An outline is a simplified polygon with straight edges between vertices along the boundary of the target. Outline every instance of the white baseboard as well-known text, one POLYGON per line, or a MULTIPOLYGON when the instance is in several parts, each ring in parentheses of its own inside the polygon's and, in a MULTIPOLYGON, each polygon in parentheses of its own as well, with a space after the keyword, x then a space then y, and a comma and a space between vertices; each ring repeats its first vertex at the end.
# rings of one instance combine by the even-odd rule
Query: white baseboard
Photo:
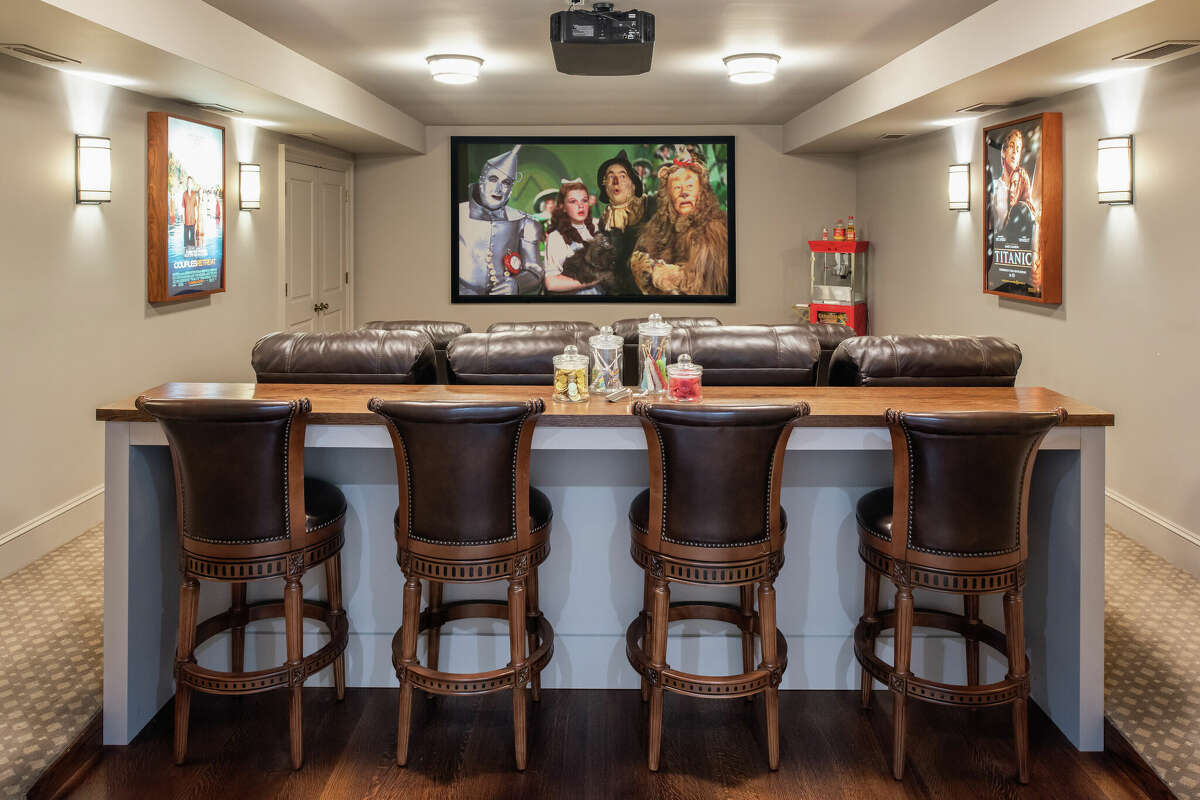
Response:
POLYGON ((1106 489, 1106 520, 1107 524, 1176 566, 1200 578, 1200 535, 1164 517, 1111 489, 1106 489))
POLYGON ((20 569, 74 538, 103 520, 104 510, 103 498, 104 486, 99 485, 20 526, 0 535, 0 579, 20 569))

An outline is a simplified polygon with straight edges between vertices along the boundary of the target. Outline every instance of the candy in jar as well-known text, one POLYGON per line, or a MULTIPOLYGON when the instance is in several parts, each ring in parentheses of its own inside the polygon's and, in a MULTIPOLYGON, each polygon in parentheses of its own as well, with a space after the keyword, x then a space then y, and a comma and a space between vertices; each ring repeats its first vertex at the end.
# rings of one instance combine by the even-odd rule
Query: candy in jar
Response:
POLYGON ((667 393, 670 399, 680 402, 698 402, 702 399, 701 380, 702 369, 701 365, 694 363, 688 353, 682 353, 678 358, 677 362, 667 367, 667 393))
POLYGON ((554 375, 554 400, 568 402, 583 402, 589 399, 588 380, 588 357, 580 353, 575 345, 567 345, 562 354, 553 357, 554 375))
POLYGON ((591 336, 588 341, 592 354, 592 378, 590 389, 594 392, 607 394, 622 387, 621 377, 624 339, 613 334, 612 326, 603 326, 599 334, 591 336))
POLYGON ((650 395, 662 395, 666 389, 666 369, 669 358, 669 341, 671 330, 670 324, 665 322, 658 313, 649 315, 648 320, 638 324, 639 342, 639 387, 641 392, 650 395))

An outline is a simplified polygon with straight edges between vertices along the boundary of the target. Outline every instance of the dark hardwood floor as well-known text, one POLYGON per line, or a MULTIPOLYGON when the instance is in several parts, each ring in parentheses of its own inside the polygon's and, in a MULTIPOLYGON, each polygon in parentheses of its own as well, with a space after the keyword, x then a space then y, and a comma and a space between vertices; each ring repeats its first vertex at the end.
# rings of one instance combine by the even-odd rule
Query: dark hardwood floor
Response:
POLYGON ((530 706, 529 768, 522 774, 513 769, 510 694, 501 693, 479 698, 415 698, 409 766, 394 766, 397 689, 349 689, 344 703, 336 703, 332 689, 306 689, 304 704, 305 766, 299 772, 289 769, 286 692, 239 698, 198 695, 194 697, 188 763, 177 768, 171 761, 172 709, 169 703, 129 747, 109 749, 67 796, 82 798, 462 798, 468 800, 487 798, 743 798, 1040 798, 1140 798, 1163 796, 1137 779, 1137 768, 1116 752, 1079 754, 1036 707, 1030 709, 1032 781, 1026 788, 1017 784, 1008 709, 963 711, 910 702, 909 766, 903 783, 890 777, 891 703, 886 693, 877 692, 874 707, 866 713, 858 708, 857 692, 781 692, 781 769, 775 774, 767 770, 762 701, 703 700, 667 695, 661 772, 653 774, 646 769, 646 710, 637 691, 544 690, 542 702, 530 706))

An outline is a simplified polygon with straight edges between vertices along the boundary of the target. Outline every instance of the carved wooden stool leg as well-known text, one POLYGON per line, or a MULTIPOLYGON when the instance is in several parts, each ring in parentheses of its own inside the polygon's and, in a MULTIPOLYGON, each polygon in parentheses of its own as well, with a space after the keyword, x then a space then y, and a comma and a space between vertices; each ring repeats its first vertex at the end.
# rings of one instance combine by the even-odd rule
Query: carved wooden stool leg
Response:
MULTIPOLYGON (((195 644, 199 589, 199 583, 195 578, 185 577, 180 588, 180 602, 176 664, 183 664, 192 662, 195 644)), ((174 758, 176 764, 182 764, 185 759, 187 746, 189 714, 192 688, 177 681, 174 710, 174 758)))
MULTIPOLYGON (((1004 599, 1007 652, 1009 666, 1008 679, 1023 679, 1026 675, 1026 665, 1022 591, 1018 589, 1005 592, 1004 599)), ((1025 694, 1021 693, 1012 703, 1012 713, 1019 780, 1023 785, 1030 781, 1027 700, 1025 694)))
MULTIPOLYGON (((427 632, 427 664, 429 668, 435 670, 439 669, 441 625, 434 625, 427 632)), ((444 584, 430 579, 429 584, 429 593, 428 610, 432 613, 439 611, 442 605, 444 584)), ((430 691, 428 698, 432 700, 438 696, 430 691)))
POLYGON ((910 673, 910 667, 913 627, 914 601, 911 587, 902 585, 897 588, 895 603, 896 613, 894 674, 892 689, 894 709, 893 776, 900 781, 903 777, 905 763, 906 741, 906 679, 910 673))
MULTIPOLYGON (((772 580, 760 582, 758 589, 759 617, 763 656, 762 667, 771 670, 778 666, 776 626, 776 598, 772 580)), ((776 771, 779 767, 779 701, 777 683, 773 680, 765 691, 768 752, 769 769, 776 771)))
POLYGON ((246 582, 230 583, 231 593, 231 603, 230 614, 235 623, 231 628, 231 672, 244 672, 245 634, 246 604, 246 582))
MULTIPOLYGON (((654 582, 649 571, 644 571, 644 579, 643 616, 646 619, 642 645, 647 658, 650 659, 652 649, 651 645, 653 633, 651 611, 653 606, 654 588, 654 582)), ((650 684, 643 675, 641 681, 641 694, 643 703, 650 699, 650 684)))
POLYGON ((510 635, 510 663, 516 672, 513 688, 513 720, 516 769, 524 770, 526 766, 527 750, 526 688, 522 675, 527 674, 525 649, 526 645, 526 579, 513 577, 509 582, 508 595, 508 604, 510 635))
POLYGON ((662 687, 662 672, 666 665, 666 652, 669 618, 670 590, 667 581, 657 577, 653 582, 653 599, 651 617, 653 633, 650 656, 652 675, 650 693, 649 747, 648 766, 651 771, 657 771, 659 766, 661 746, 664 691, 662 687))
MULTIPOLYGON (((303 607, 302 588, 299 576, 286 578, 284 594, 285 628, 287 662, 290 668, 297 668, 302 663, 303 607)), ((293 769, 300 769, 303 760, 302 703, 302 681, 290 686, 289 717, 290 745, 291 764, 293 769)))
MULTIPOLYGON (((864 609, 863 616, 861 621, 869 625, 877 622, 878 602, 880 586, 880 573, 870 566, 866 566, 865 571, 864 598, 864 609)), ((865 667, 861 667, 861 704, 863 708, 869 708, 871 699, 874 680, 865 667)), ((872 635, 870 642, 870 652, 874 654, 875 646, 875 639, 872 635)))
MULTIPOLYGON (((754 616, 754 584, 739 587, 741 613, 748 628, 754 616)), ((751 672, 754 668, 754 634, 744 628, 741 634, 743 672, 751 672)), ((753 702, 754 696, 749 694, 744 698, 747 703, 753 702)))
POLYGON ((408 577, 404 586, 402 620, 401 645, 400 701, 398 717, 396 763, 400 766, 406 766, 408 754, 411 709, 413 688, 406 668, 416 662, 416 649, 419 625, 419 611, 421 595, 421 581, 415 577, 408 577))
MULTIPOLYGON (((341 560, 340 552, 329 557, 324 564, 328 601, 331 615, 344 615, 341 575, 341 560)), ((345 696, 345 657, 343 652, 337 656, 333 664, 336 693, 338 701, 343 701, 345 696)))
POLYGON ((966 636, 966 683, 973 686, 980 684, 980 647, 979 640, 971 633, 972 627, 980 624, 980 599, 978 595, 963 595, 964 613, 968 632, 966 636))
MULTIPOLYGON (((528 651, 531 655, 536 649, 538 642, 537 620, 540 614, 538 582, 538 570, 536 566, 531 569, 527 578, 526 606, 527 625, 526 623, 528 651)), ((531 671, 531 698, 533 702, 540 702, 540 673, 531 671)))

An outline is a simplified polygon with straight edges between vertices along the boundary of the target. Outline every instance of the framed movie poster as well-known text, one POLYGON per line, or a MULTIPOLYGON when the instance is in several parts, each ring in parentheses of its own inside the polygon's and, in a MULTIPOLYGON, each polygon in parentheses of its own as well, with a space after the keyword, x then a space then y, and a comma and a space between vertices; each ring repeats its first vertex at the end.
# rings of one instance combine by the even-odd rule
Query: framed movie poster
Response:
POLYGON ((148 301, 155 302, 189 299, 225 291, 225 129, 220 126, 161 112, 148 112, 148 301))
POLYGON ((1046 304, 1061 304, 1062 190, 1062 114, 1057 112, 1048 112, 985 128, 983 133, 984 259, 984 291, 991 294, 1046 304))
POLYGON ((509 303, 514 302, 735 302, 734 222, 734 137, 451 137, 451 302, 509 303))

